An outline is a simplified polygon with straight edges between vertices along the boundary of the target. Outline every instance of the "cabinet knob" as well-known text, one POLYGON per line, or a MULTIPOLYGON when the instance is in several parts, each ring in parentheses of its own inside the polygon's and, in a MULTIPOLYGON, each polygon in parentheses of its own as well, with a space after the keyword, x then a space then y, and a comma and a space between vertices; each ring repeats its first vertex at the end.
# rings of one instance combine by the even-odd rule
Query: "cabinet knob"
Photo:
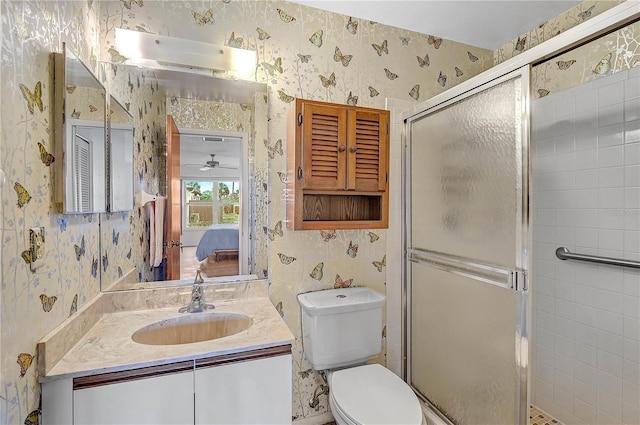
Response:
POLYGON ((357 146, 353 146, 350 148, 350 152, 352 153, 355 153, 357 150, 357 146))
POLYGON ((346 146, 342 145, 338 147, 338 151, 341 152, 347 151, 346 150, 346 146))

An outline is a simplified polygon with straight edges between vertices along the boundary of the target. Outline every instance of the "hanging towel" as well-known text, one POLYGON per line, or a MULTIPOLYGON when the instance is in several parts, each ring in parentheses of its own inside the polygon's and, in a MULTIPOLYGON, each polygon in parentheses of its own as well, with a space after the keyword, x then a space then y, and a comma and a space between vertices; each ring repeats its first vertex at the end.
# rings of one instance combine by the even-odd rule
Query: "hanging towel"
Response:
POLYGON ((163 259, 164 224, 166 197, 157 196, 154 202, 149 202, 150 239, 150 263, 152 267, 159 267, 163 259))

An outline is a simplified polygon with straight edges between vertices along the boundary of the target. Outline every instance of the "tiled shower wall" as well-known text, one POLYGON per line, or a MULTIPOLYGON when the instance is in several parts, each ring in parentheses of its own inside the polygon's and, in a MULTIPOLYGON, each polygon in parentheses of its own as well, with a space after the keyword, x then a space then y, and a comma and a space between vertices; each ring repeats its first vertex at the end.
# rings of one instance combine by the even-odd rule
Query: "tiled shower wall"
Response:
POLYGON ((574 252, 636 260, 640 260, 640 67, 592 80, 578 87, 533 101, 532 167, 533 171, 533 265, 532 269, 533 317, 532 402, 566 424, 640 424, 640 270, 575 261, 560 261, 555 256, 556 248, 563 246, 574 252))

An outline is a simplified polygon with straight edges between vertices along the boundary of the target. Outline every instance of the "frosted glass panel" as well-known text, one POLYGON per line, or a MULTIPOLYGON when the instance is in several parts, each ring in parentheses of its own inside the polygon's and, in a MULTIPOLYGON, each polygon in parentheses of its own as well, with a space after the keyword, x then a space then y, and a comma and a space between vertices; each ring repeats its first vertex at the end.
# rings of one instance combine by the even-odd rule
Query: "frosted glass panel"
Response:
POLYGON ((516 373, 515 354, 515 327, 516 299, 521 293, 478 282, 474 280, 414 262, 411 267, 411 318, 410 383, 458 425, 503 424, 513 425, 515 418, 516 373))
POLYGON ((412 247, 425 249, 474 259, 478 261, 510 268, 516 268, 516 250, 520 219, 521 191, 521 126, 522 114, 521 91, 521 76, 492 87, 412 122, 411 129, 411 159, 412 247))

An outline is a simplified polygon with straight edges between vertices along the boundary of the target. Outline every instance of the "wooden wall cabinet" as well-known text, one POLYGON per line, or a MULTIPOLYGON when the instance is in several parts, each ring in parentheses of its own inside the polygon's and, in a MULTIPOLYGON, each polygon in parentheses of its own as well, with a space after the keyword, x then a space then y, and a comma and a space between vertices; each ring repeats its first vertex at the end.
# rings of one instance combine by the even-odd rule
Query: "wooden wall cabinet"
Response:
POLYGON ((301 99, 297 99, 289 112, 288 126, 287 226, 295 230, 310 230, 388 228, 388 174, 389 152, 389 111, 343 105, 301 99))

